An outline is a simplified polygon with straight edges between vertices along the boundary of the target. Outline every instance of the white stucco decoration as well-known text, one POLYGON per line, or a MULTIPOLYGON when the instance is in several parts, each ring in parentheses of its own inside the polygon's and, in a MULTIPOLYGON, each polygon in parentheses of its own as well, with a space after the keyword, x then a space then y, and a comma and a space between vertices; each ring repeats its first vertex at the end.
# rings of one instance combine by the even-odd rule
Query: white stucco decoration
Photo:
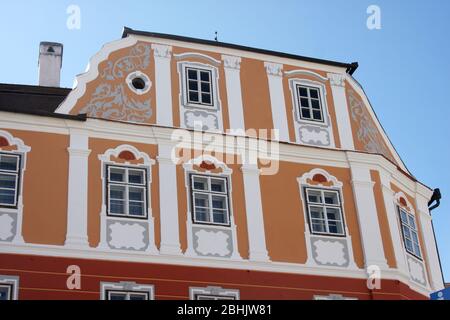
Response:
POLYGON ((144 233, 146 230, 142 225, 133 223, 128 223, 122 224, 119 222, 115 222, 117 223, 112 223, 109 227, 111 231, 111 240, 109 243, 111 246, 117 249, 126 249, 131 248, 137 250, 142 250, 146 245, 144 235, 144 233))
POLYGON ((312 143, 316 144, 329 145, 329 136, 327 131, 325 130, 320 130, 318 131, 312 128, 305 127, 301 127, 303 128, 300 128, 301 137, 301 141, 305 143, 312 143))
MULTIPOLYGON (((316 168, 304 174, 300 177, 297 180, 300 186, 303 185, 309 185, 309 184, 308 180, 312 180, 315 175, 318 174, 322 175, 326 178, 328 182, 332 182, 333 186, 333 187, 342 188, 343 184, 334 176, 330 174, 326 171, 322 169, 318 168, 316 168)), ((322 184, 318 184, 319 186, 323 186, 322 184)))
POLYGON ((198 157, 194 159, 192 159, 182 165, 186 171, 193 171, 193 167, 194 165, 199 166, 204 162, 210 163, 214 164, 216 168, 221 168, 224 175, 231 175, 232 173, 232 169, 228 168, 226 164, 225 163, 210 155, 205 154, 198 157))
POLYGON ((229 255, 230 251, 228 248, 228 242, 229 236, 225 233, 221 231, 212 231, 200 230, 195 233, 195 237, 197 237, 198 245, 196 250, 203 255, 218 255, 223 257, 229 255))
POLYGON ((31 151, 31 147, 25 145, 22 139, 12 136, 9 132, 2 130, 0 130, 0 137, 1 137, 5 138, 10 146, 15 146, 17 147, 17 151, 20 152, 26 153, 30 151, 31 151))
POLYGON ((10 216, 6 214, 2 214, 1 216, 0 214, 0 240, 4 241, 14 235, 14 229, 13 231, 14 223, 14 219, 10 216))
POLYGON ((336 264, 339 266, 344 266, 347 262, 345 255, 345 249, 343 243, 332 241, 318 240, 314 242, 315 249, 316 260, 322 264, 336 264))
POLYGON ((203 130, 205 126, 206 127, 208 127, 204 130, 214 129, 216 129, 217 125, 217 117, 211 114, 201 113, 197 113, 194 111, 189 111, 185 113, 186 121, 186 126, 200 130, 203 130))
POLYGON ((410 271, 411 278, 414 280, 415 280, 420 283, 425 284, 424 271, 422 264, 418 262, 411 258, 408 258, 408 262, 410 271))
POLYGON ((196 52, 184 52, 186 53, 174 54, 175 59, 178 60, 182 60, 191 58, 204 59, 208 61, 210 63, 215 66, 220 66, 222 62, 210 56, 196 52))
POLYGON ((300 75, 309 76, 313 77, 320 81, 325 82, 329 80, 325 77, 315 72, 308 70, 302 69, 298 69, 296 70, 285 71, 284 74, 287 76, 296 76, 300 75))
POLYGON ((111 161, 111 157, 113 156, 117 158, 123 151, 128 151, 132 153, 136 159, 137 160, 143 159, 145 165, 151 165, 155 164, 155 160, 151 159, 147 153, 141 152, 136 148, 134 146, 128 145, 121 145, 114 149, 109 149, 103 154, 98 156, 99 160, 104 161, 102 162, 107 162, 111 161))

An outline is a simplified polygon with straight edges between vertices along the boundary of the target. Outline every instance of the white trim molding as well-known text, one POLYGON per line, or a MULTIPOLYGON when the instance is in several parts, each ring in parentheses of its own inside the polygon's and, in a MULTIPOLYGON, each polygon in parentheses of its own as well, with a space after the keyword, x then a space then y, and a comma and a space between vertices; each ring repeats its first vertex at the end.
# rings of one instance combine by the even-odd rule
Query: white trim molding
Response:
POLYGON ((0 275, 0 285, 5 285, 9 286, 11 290, 10 295, 10 299, 8 300, 18 300, 19 298, 19 277, 17 276, 4 275, 0 275))
POLYGON ((152 48, 154 52, 155 70, 155 77, 156 87, 155 91, 156 97, 156 106, 157 124, 164 126, 173 126, 172 92, 171 69, 171 57, 172 47, 163 45, 153 44, 152 48))
POLYGON ((155 160, 151 159, 150 156, 131 145, 121 145, 113 149, 108 149, 104 154, 97 156, 101 163, 102 193, 102 205, 100 215, 100 242, 98 246, 99 249, 111 251, 142 251, 150 254, 157 255, 158 251, 155 244, 154 227, 154 219, 151 206, 151 197, 152 167, 155 163, 155 160), (145 169, 147 173, 146 179, 148 188, 146 196, 148 200, 146 209, 147 213, 146 219, 131 219, 127 217, 122 217, 108 216, 106 186, 108 180, 106 167, 109 165, 133 167, 145 169), (124 151, 133 153, 134 159, 143 162, 140 164, 132 164, 128 161, 121 163, 115 162, 113 158, 118 158, 124 151))
POLYGON ((89 150, 89 138, 86 133, 73 130, 70 135, 70 145, 68 149, 69 157, 68 188, 68 199, 67 226, 65 246, 71 246, 77 248, 89 247, 88 235, 88 161, 91 150, 89 150))
POLYGON ((108 300, 107 294, 106 296, 107 291, 114 291, 130 293, 136 292, 139 293, 143 293, 147 294, 148 300, 155 300, 155 290, 154 285, 142 284, 138 284, 134 282, 119 282, 115 283, 109 282, 101 282, 100 287, 100 300, 108 300))
POLYGON ((354 150, 354 145, 352 129, 351 124, 345 89, 345 82, 346 76, 341 74, 328 73, 328 76, 330 80, 335 110, 336 115, 336 119, 341 145, 341 149, 348 150, 354 150))
POLYGON ((343 190, 343 183, 334 176, 321 168, 316 168, 308 172, 297 178, 301 202, 303 207, 305 228, 305 236, 307 255, 307 260, 306 265, 310 267, 321 268, 328 268, 330 267, 338 269, 359 270, 355 262, 352 241, 352 237, 347 226, 345 216, 343 190), (323 190, 338 191, 340 199, 342 224, 345 231, 345 236, 320 235, 312 233, 310 227, 305 188, 314 188, 323 190), (315 182, 313 178, 317 175, 325 177, 327 181, 322 183, 315 182))
POLYGON ((2 223, 7 219, 10 226, 9 234, 3 237, 8 238, 13 237, 9 242, 13 243, 22 244, 24 243, 22 232, 24 206, 23 201, 24 184, 28 153, 31 152, 31 147, 26 145, 22 139, 15 137, 7 131, 0 130, 0 137, 1 137, 7 140, 9 146, 16 146, 16 150, 10 151, 2 151, 0 147, 0 152, 6 154, 17 155, 21 157, 19 171, 19 179, 20 185, 17 186, 18 190, 16 190, 18 195, 16 208, 5 208, 0 210, 0 218, 3 218, 2 223))
POLYGON ((174 56, 176 60, 185 60, 190 58, 203 59, 207 61, 211 64, 217 67, 221 65, 221 61, 217 60, 210 56, 196 52, 184 52, 186 53, 174 54, 174 56))
POLYGON ((221 287, 211 286, 206 287, 189 287, 189 296, 190 300, 198 300, 196 295, 202 295, 212 297, 212 299, 219 300, 222 298, 228 300, 240 300, 240 294, 239 290, 233 289, 225 289, 221 287))
POLYGON ((284 72, 285 75, 288 76, 308 76, 316 78, 316 80, 318 80, 324 82, 328 81, 328 79, 317 73, 309 70, 302 69, 298 69, 296 70, 292 70, 284 72))
POLYGON ((273 63, 269 62, 265 62, 265 66, 268 79, 269 90, 271 103, 271 107, 273 123, 273 128, 279 131, 279 140, 281 141, 290 142, 289 134, 286 108, 283 84, 283 65, 273 63))
POLYGON ((187 230, 187 249, 184 256, 198 258, 213 258, 227 260, 242 260, 238 250, 237 226, 236 226, 233 212, 232 189, 232 170, 226 166, 226 164, 214 157, 209 155, 202 155, 183 164, 185 175, 185 182, 187 201, 188 205, 186 226, 187 230), (229 225, 227 226, 194 223, 193 218, 193 211, 191 197, 191 174, 213 177, 226 178, 227 184, 229 225), (201 171, 195 169, 205 162, 217 169, 221 169, 221 173, 214 173, 209 170, 201 171))
POLYGON ((244 112, 243 109, 242 92, 240 74, 240 70, 241 58, 233 56, 227 56, 223 55, 222 58, 224 62, 224 68, 225 72, 228 107, 229 116, 230 124, 230 129, 234 130, 238 130, 240 129, 245 130, 244 112))
POLYGON ((87 84, 98 77, 99 73, 99 68, 100 63, 108 59, 108 58, 112 52, 135 45, 139 41, 133 37, 128 37, 111 42, 103 46, 100 51, 93 56, 90 60, 85 72, 82 74, 77 76, 73 87, 74 89, 70 92, 68 96, 54 112, 64 114, 69 114, 80 98, 83 97, 86 91, 87 84))

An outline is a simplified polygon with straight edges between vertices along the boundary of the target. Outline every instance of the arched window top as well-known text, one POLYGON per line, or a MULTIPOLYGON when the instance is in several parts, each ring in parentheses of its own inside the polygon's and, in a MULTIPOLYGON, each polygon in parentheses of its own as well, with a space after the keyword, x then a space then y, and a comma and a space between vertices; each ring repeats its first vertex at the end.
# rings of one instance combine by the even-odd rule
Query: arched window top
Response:
POLYGON ((228 175, 232 173, 232 169, 231 169, 223 162, 219 160, 215 157, 210 155, 202 155, 198 157, 190 160, 183 165, 185 170, 194 171, 204 171, 207 173, 215 172, 226 174, 228 175))
POLYGON ((343 183, 339 181, 336 177, 330 174, 326 171, 322 169, 316 168, 304 174, 298 178, 298 182, 303 185, 309 185, 323 187, 332 187, 341 188, 343 183))
POLYGON ((210 56, 203 54, 195 52, 184 52, 186 53, 174 54, 175 59, 179 61, 184 60, 191 58, 202 60, 216 67, 221 65, 221 61, 217 60, 210 56))
POLYGON ((123 161, 127 163, 135 162, 146 165, 152 165, 156 162, 147 154, 139 151, 136 147, 129 145, 121 145, 114 149, 108 149, 103 155, 99 155, 99 160, 106 162, 114 162, 123 161))
POLYGON ((30 151, 31 151, 31 147, 25 145, 23 141, 19 138, 17 138, 12 135, 8 132, 3 130, 0 130, 0 148, 4 147, 8 147, 15 146, 17 151, 19 152, 26 153, 30 151))
POLYGON ((398 206, 404 209, 409 212, 409 213, 414 214, 414 208, 410 201, 408 199, 406 195, 402 192, 399 192, 395 194, 394 198, 398 206))

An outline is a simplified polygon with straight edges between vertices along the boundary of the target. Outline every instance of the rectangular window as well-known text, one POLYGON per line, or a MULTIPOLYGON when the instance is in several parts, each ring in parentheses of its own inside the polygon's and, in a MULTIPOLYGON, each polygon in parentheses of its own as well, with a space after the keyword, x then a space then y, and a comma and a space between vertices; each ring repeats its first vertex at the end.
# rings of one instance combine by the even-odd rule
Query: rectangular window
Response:
POLYGON ((306 204, 311 232, 315 234, 344 236, 345 233, 339 192, 335 190, 315 189, 306 188, 305 192, 306 196, 306 204))
POLYGON ((228 202, 229 197, 227 183, 227 179, 225 178, 199 175, 191 175, 191 197, 193 210, 193 219, 195 223, 199 223, 230 226, 228 202))
POLYGON ((213 106, 212 72, 208 70, 193 68, 190 67, 185 69, 186 74, 187 88, 187 99, 188 103, 209 106, 213 106))
POLYGON ((109 290, 105 293, 107 293, 107 300, 132 300, 139 301, 150 300, 149 297, 149 292, 128 291, 109 291, 109 290))
POLYGON ((421 259, 421 252, 419 243, 417 227, 415 221, 414 216, 403 209, 399 207, 399 211, 402 229, 403 238, 406 250, 411 254, 421 259))
POLYGON ((18 155, 0 153, 0 206, 13 207, 17 206, 18 195, 20 175, 20 156, 18 155))
POLYGON ((297 92, 300 111, 299 109, 300 118, 304 120, 314 121, 319 122, 324 122, 323 111, 321 103, 320 89, 318 88, 297 85, 297 92))
POLYGON ((200 294, 196 294, 195 296, 195 300, 217 300, 215 301, 222 300, 236 300, 236 298, 232 296, 226 296, 214 295, 200 294))
POLYGON ((107 166, 107 175, 108 215, 111 216, 138 218, 147 218, 147 194, 146 169, 122 167, 107 166))
POLYGON ((0 282, 0 301, 11 300, 12 300, 12 295, 13 289, 11 284, 1 284, 0 282))

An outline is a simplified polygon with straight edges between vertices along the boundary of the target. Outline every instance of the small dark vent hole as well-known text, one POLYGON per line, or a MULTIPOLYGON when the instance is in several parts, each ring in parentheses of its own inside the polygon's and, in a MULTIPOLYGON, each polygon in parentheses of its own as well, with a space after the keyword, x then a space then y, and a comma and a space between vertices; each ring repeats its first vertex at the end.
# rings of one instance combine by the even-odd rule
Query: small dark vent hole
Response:
POLYGON ((132 86, 137 90, 142 90, 146 87, 146 83, 142 78, 138 77, 132 80, 132 86))

